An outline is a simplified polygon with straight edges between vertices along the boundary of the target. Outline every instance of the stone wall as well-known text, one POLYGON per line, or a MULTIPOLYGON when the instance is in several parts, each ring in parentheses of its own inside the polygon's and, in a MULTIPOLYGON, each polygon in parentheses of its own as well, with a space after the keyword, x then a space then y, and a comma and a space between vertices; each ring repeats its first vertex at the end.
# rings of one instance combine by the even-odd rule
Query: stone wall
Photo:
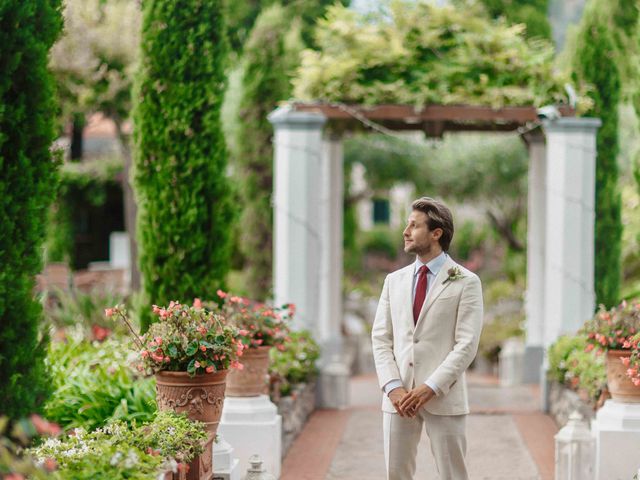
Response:
POLYGON ((282 417, 282 458, 284 458, 288 450, 297 436, 298 436, 304 427, 310 415, 314 410, 316 405, 316 381, 314 380, 308 383, 299 384, 293 387, 291 395, 282 397, 276 401, 278 412, 282 417))
POLYGON ((563 427, 567 422, 570 414, 576 409, 589 424, 595 416, 595 412, 593 407, 586 398, 581 397, 578 393, 555 381, 551 381, 549 384, 548 396, 549 394, 549 414, 552 416, 559 428, 563 427))

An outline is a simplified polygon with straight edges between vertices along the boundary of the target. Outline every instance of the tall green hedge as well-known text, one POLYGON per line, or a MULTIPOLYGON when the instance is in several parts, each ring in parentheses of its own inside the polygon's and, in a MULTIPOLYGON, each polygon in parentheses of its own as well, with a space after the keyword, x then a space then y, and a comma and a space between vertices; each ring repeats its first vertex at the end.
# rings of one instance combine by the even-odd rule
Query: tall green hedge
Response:
MULTIPOLYGON (((188 302, 195 297, 212 298, 216 287, 223 286, 230 262, 230 227, 234 214, 229 181, 226 174, 227 160, 226 146, 221 128, 220 110, 225 86, 225 71, 228 49, 226 36, 223 0, 148 0, 143 3, 143 18, 140 65, 136 85, 134 116, 134 136, 136 148, 134 172, 135 191, 139 208, 138 221, 138 237, 143 288, 148 301, 162 305, 173 299, 188 302)), ((142 319, 145 329, 147 319, 142 319)))
POLYGON ((504 16, 509 23, 522 23, 527 26, 527 37, 542 37, 551 40, 551 26, 548 18, 549 0, 481 0, 490 15, 495 18, 504 16))
POLYGON ((264 299, 270 295, 272 271, 272 228, 273 220, 271 202, 273 182, 273 149, 272 144, 273 128, 266 118, 277 106, 278 102, 289 98, 291 93, 290 75, 298 64, 298 56, 303 47, 300 35, 300 22, 291 27, 292 20, 288 10, 276 4, 264 10, 260 15, 245 46, 244 55, 244 70, 242 88, 242 99, 240 105, 236 163, 240 180, 243 210, 240 225, 241 250, 245 259, 246 285, 248 294, 253 298, 264 299))
POLYGON ((608 308, 617 304, 620 299, 621 265, 621 240, 622 234, 621 211, 621 196, 618 181, 619 176, 617 158, 619 150, 618 139, 618 106, 620 101, 621 87, 620 73, 616 60, 616 42, 619 27, 615 12, 621 12, 627 0, 592 0, 586 6, 576 39, 576 49, 573 60, 574 80, 578 83, 586 83, 592 87, 588 94, 593 99, 593 106, 587 115, 598 117, 602 120, 602 125, 598 132, 597 143, 595 218, 595 282, 596 300, 598 304, 603 304, 608 308))
POLYGON ((54 195, 57 179, 57 162, 50 150, 55 137, 54 122, 55 108, 52 79, 47 68, 49 51, 62 27, 60 0, 6 0, 0 3, 0 126, 0 399, 0 414, 16 417, 37 410, 50 391, 50 384, 44 364, 45 346, 39 338, 39 323, 42 317, 41 304, 33 297, 34 277, 42 268, 42 246, 48 209, 54 195))

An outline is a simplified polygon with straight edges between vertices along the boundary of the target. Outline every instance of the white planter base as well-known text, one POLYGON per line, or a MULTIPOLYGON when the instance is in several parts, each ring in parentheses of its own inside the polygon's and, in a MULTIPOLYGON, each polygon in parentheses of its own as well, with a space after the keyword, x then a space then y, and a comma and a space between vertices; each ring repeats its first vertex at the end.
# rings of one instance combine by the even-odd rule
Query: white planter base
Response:
POLYGON ((260 456, 267 471, 279 479, 281 470, 282 417, 278 415, 276 406, 272 403, 267 395, 261 395, 256 397, 225 397, 222 416, 218 430, 229 444, 233 446, 235 456, 239 461, 239 468, 242 477, 250 466, 248 459, 256 453, 260 456))
POLYGON ((597 412, 596 417, 592 424, 592 432, 596 439, 596 480, 629 480, 637 473, 640 465, 640 404, 619 403, 612 400, 607 400, 602 408, 597 412))

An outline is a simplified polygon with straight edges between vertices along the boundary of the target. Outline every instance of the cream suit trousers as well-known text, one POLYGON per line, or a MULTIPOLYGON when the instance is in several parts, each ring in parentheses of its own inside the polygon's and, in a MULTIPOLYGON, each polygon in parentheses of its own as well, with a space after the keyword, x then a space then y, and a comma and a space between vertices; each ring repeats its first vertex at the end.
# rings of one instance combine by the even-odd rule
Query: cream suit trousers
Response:
POLYGON ((434 480, 438 478, 442 480, 468 480, 468 476, 465 463, 466 445, 466 415, 432 415, 423 408, 414 418, 404 418, 397 414, 384 412, 383 417, 384 449, 387 474, 387 480, 434 480), (414 479, 416 468, 416 456, 423 425, 430 440, 431 449, 439 474, 439 478, 435 475, 414 479))

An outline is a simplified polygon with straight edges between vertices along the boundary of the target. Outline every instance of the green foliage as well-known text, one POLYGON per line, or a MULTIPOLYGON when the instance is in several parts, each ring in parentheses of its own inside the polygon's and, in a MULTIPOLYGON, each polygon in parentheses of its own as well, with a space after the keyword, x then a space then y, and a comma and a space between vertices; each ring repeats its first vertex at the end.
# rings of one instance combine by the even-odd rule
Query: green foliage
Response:
POLYGON ((480 223, 475 221, 468 220, 460 225, 456 226, 455 235, 455 240, 452 244, 452 248, 451 253, 454 258, 464 260, 468 260, 473 252, 481 249, 488 236, 488 229, 480 223))
POLYGON ((362 233, 361 240, 361 250, 364 252, 368 252, 382 254, 391 259, 396 259, 401 243, 401 237, 394 231, 386 227, 377 227, 370 231, 362 233))
POLYGON ((485 284, 483 294, 485 306, 488 314, 492 309, 499 313, 485 320, 480 339, 478 352, 491 362, 497 362, 504 341, 510 338, 520 338, 524 336, 524 313, 521 308, 509 308, 507 304, 513 304, 517 306, 521 304, 524 289, 522 285, 511 281, 503 280, 497 280, 485 284))
MULTIPOLYGON (((198 297, 206 297, 216 286, 223 285, 230 265, 230 227, 235 214, 231 200, 231 188, 226 173, 226 147, 221 127, 220 110, 224 91, 227 48, 223 2, 193 0, 178 2, 171 0, 152 0, 144 2, 140 67, 136 87, 136 102, 134 115, 136 152, 134 175, 138 208, 138 240, 143 287, 149 303, 167 305, 171 299, 189 300, 198 297)), ((143 329, 151 318, 143 317, 143 329)))
POLYGON ((564 335, 557 339, 556 342, 549 347, 547 354, 549 365, 547 373, 550 378, 561 383, 565 382, 568 370, 567 360, 572 353, 578 351, 584 351, 587 345, 587 340, 585 335, 574 336, 564 335))
POLYGON ((36 416, 32 415, 30 419, 22 418, 12 422, 5 416, 0 417, 0 476, 4 479, 16 479, 43 480, 52 478, 44 465, 37 465, 36 460, 33 456, 25 451, 38 436, 40 432, 36 425, 41 428, 45 427, 50 431, 46 434, 55 434, 55 426, 36 416))
POLYGON ((41 246, 44 239, 47 210, 54 195, 57 181, 57 160, 50 150, 55 137, 53 121, 55 110, 52 80, 47 68, 48 53, 62 26, 59 0, 9 0, 0 3, 0 66, 0 178, 0 264, 2 268, 0 276, 0 393, 2 414, 15 418, 38 409, 49 392, 47 373, 44 367, 45 346, 38 333, 38 326, 42 313, 40 304, 33 297, 34 277, 41 270, 42 258, 41 246))
POLYGON ((118 175, 123 173, 123 158, 113 157, 90 161, 63 163, 59 171, 59 187, 56 199, 49 211, 47 223, 47 234, 45 242, 45 262, 65 262, 73 265, 74 243, 74 232, 72 218, 72 212, 77 205, 89 204, 95 206, 101 206, 106 202, 108 188, 119 185, 118 175))
POLYGON ((270 362, 269 371, 272 377, 275 377, 280 386, 280 391, 282 395, 288 395, 291 391, 292 385, 299 383, 308 382, 316 376, 318 371, 316 363, 320 356, 320 349, 317 343, 313 339, 308 331, 303 330, 290 333, 291 341, 284 344, 284 350, 275 349, 271 349, 270 354, 270 362))
POLYGON ((591 86, 588 94, 593 101, 593 106, 587 113, 603 120, 597 135, 596 191, 595 206, 595 287, 597 303, 610 307, 619 302, 621 273, 621 238, 622 234, 621 213, 621 198, 618 182, 617 156, 619 151, 618 138, 618 109, 621 87, 620 73, 616 61, 616 38, 618 27, 614 20, 618 15, 626 2, 622 0, 611 1, 593 0, 586 7, 577 35, 575 56, 572 60, 574 80, 579 84, 591 86))
POLYGON ((59 467, 53 474, 53 479, 92 480, 98 478, 142 480, 155 480, 160 474, 176 468, 176 461, 186 464, 202 452, 202 444, 207 438, 205 425, 199 422, 192 422, 183 415, 168 411, 157 413, 151 423, 131 428, 120 422, 115 422, 90 433, 83 429, 77 429, 74 434, 62 439, 49 439, 38 447, 31 449, 31 453, 41 461, 51 457, 59 467))
POLYGON ((242 84, 243 97, 240 104, 238 136, 236 141, 237 149, 235 162, 241 182, 241 199, 243 207, 240 223, 240 248, 245 260, 247 290, 250 297, 263 300, 271 294, 272 256, 263 252, 272 252, 272 226, 273 222, 271 201, 273 181, 273 151, 271 139, 274 129, 266 118, 277 106, 278 102, 289 98, 291 91, 290 77, 297 66, 299 53, 304 48, 300 36, 300 20, 291 20, 291 12, 276 4, 262 11, 244 48, 242 84))
POLYGON ((56 289, 49 293, 52 298, 49 305, 45 307, 45 318, 53 328, 60 331, 70 327, 75 328, 86 339, 96 339, 101 340, 105 338, 96 338, 97 327, 102 328, 102 334, 107 335, 114 333, 124 336, 130 334, 125 326, 117 324, 104 316, 105 309, 122 302, 122 295, 101 289, 97 289, 89 292, 83 292, 75 289, 67 291, 56 289))
POLYGON ((150 420, 157 409, 155 399, 155 378, 142 378, 131 369, 128 344, 116 339, 109 339, 103 343, 83 341, 80 331, 69 332, 66 342, 54 342, 50 345, 47 360, 52 372, 52 385, 54 392, 45 406, 46 417, 66 428, 80 427, 91 430, 116 420, 128 422, 150 420))
POLYGON ((479 104, 495 106, 557 103, 564 100, 563 80, 552 71, 553 46, 543 39, 526 39, 522 25, 510 26, 503 20, 490 20, 483 13, 483 8, 477 5, 458 10, 451 6, 437 7, 430 3, 398 0, 391 3, 388 13, 373 14, 365 17, 357 12, 338 6, 329 7, 327 18, 319 22, 315 37, 319 51, 305 50, 297 77, 294 81, 296 97, 305 100, 319 100, 371 104, 377 103, 428 104, 479 104))
POLYGON ((549 0, 480 0, 487 10, 490 15, 495 18, 501 17, 505 17, 508 22, 512 24, 522 23, 526 25, 526 35, 529 37, 540 37, 551 40, 551 26, 547 16, 549 4, 549 0))
POLYGON ((607 380, 605 360, 604 356, 581 350, 574 350, 568 357, 566 362, 567 366, 567 373, 565 382, 574 388, 580 389, 585 391, 592 402, 595 403, 599 399, 601 394, 606 388, 607 384, 607 380))

